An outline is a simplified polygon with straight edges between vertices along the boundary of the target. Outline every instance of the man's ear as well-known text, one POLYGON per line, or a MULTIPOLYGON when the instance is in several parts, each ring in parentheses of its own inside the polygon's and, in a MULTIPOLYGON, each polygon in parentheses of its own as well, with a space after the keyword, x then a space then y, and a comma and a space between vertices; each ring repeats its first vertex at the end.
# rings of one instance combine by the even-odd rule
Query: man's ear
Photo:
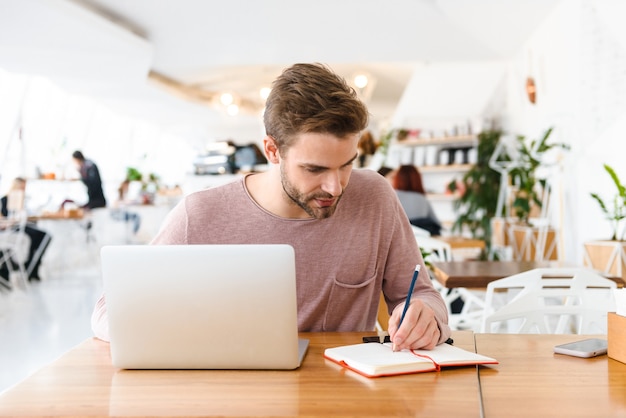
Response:
POLYGON ((278 148, 275 141, 272 137, 268 135, 263 140, 263 144, 264 150, 266 157, 270 163, 275 164, 279 164, 280 160, 280 156, 278 148))

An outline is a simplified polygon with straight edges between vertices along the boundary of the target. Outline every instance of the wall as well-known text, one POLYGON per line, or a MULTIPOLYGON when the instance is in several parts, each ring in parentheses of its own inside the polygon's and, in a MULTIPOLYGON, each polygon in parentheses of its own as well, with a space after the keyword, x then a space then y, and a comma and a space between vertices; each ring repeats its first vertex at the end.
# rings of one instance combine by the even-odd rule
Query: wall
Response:
POLYGON ((620 140, 626 126, 626 110, 624 99, 626 92, 626 50, 606 16, 624 15, 624 5, 614 2, 585 0, 561 2, 508 65, 508 83, 505 113, 506 128, 511 132, 537 139, 548 127, 554 127, 552 141, 569 143, 572 149, 562 155, 562 166, 551 170, 551 178, 556 189, 553 204, 553 223, 562 231, 561 244, 567 261, 581 263, 583 258, 583 242, 592 239, 610 239, 610 225, 603 217, 597 204, 589 197, 592 191, 610 199, 616 190, 601 166, 605 163, 612 165, 623 180, 626 179, 622 156, 626 154, 626 144, 620 140), (538 90, 536 105, 531 105, 524 95, 524 82, 527 75, 535 77, 538 90))
POLYGON ((560 244, 566 261, 581 264, 583 257, 583 243, 589 239, 610 238, 610 224, 604 218, 597 204, 589 195, 593 191, 611 199, 616 189, 602 166, 605 162, 614 167, 622 181, 626 183, 626 169, 622 159, 626 152, 626 141, 622 140, 626 127, 626 30, 617 16, 626 16, 626 4, 615 0, 568 0, 559 3, 511 58, 501 62, 435 63, 418 65, 393 118, 392 127, 418 128, 432 126, 449 126, 469 119, 478 127, 489 118, 498 118, 506 133, 525 136, 527 140, 538 139, 552 126, 551 142, 565 142, 571 146, 571 151, 551 155, 551 161, 561 160, 544 171, 554 188, 551 209, 552 224, 562 231, 560 244), (528 76, 535 78, 537 89, 537 104, 531 104, 526 95, 525 84, 528 76))
POLYGON ((392 120, 392 127, 396 127, 428 129, 448 129, 451 125, 466 123, 471 121, 475 129, 481 130, 484 117, 491 117, 489 105, 505 74, 506 63, 497 61, 473 61, 468 62, 448 62, 417 64, 412 77, 397 107, 396 112, 392 120))

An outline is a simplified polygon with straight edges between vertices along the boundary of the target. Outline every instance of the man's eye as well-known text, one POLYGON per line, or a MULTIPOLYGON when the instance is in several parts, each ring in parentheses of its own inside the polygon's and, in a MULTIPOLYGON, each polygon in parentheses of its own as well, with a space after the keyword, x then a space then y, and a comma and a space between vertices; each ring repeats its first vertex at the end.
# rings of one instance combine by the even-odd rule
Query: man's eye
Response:
POLYGON ((307 167, 306 170, 307 172, 314 173, 320 173, 325 169, 318 167, 307 167))

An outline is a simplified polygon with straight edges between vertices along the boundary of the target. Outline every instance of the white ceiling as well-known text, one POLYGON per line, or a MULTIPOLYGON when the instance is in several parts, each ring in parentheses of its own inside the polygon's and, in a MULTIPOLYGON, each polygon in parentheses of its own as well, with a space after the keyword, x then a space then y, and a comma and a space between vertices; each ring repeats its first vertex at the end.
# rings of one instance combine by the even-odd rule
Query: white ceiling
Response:
POLYGON ((382 117, 390 117, 418 63, 504 60, 512 56, 560 0, 398 0, 385 2, 377 0, 221 0, 0 0, 0 67, 10 71, 47 75, 72 90, 100 98, 143 117, 156 116, 160 122, 190 119, 210 121, 216 112, 172 98, 145 81, 151 71, 177 84, 177 90, 206 91, 210 94, 231 91, 250 102, 259 102, 258 92, 261 86, 268 86, 283 68, 295 62, 324 62, 348 79, 360 71, 370 74, 376 82, 368 100, 371 112, 382 117))

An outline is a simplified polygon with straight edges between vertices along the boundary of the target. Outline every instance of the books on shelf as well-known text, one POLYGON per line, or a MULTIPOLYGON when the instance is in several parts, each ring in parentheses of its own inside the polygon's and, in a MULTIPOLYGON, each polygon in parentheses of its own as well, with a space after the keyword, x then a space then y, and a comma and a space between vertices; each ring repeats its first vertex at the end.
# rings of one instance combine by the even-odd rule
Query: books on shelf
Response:
POLYGON ((362 343, 331 348, 326 349, 324 354, 326 358, 367 377, 376 377, 437 371, 445 367, 466 366, 485 364, 499 364, 496 359, 475 353, 447 344, 440 344, 432 350, 411 350, 393 351, 390 343, 362 343))

